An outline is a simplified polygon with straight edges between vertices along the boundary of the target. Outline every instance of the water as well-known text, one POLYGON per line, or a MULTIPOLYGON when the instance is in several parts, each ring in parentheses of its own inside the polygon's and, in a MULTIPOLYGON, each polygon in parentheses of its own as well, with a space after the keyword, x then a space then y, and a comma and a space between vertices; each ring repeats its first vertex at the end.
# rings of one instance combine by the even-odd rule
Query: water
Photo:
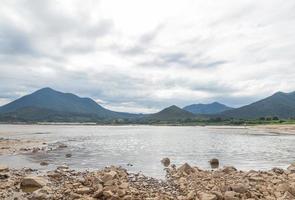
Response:
POLYGON ((211 168, 208 162, 211 158, 219 158, 221 166, 228 165, 232 165, 241 170, 258 169, 270 169, 273 167, 285 167, 295 160, 295 135, 282 135, 249 129, 244 128, 208 127, 185 127, 163 126, 94 126, 62 125, 0 125, 0 137, 15 139, 45 139, 50 145, 60 141, 68 146, 68 148, 60 149, 46 153, 39 153, 26 155, 0 156, 0 163, 18 168, 23 167, 29 167, 45 169, 50 169, 54 168, 58 165, 66 163, 73 168, 78 169, 97 169, 112 165, 119 165, 124 167, 133 172, 142 172, 147 175, 157 177, 161 177, 164 173, 160 160, 165 157, 169 157, 174 164, 179 165, 186 162, 207 169, 211 168), (41 160, 49 160, 50 166, 39 166, 41 160), (72 158, 65 158, 65 153, 72 153, 72 158), (131 164, 134 166, 127 166, 131 164))

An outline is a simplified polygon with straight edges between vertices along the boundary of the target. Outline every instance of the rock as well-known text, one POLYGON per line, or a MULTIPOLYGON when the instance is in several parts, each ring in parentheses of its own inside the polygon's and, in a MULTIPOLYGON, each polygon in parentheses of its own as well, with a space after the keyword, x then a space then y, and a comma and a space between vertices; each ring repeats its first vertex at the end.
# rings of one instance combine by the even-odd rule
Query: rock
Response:
POLYGON ((45 161, 41 161, 40 164, 42 166, 47 166, 49 163, 45 161))
POLYGON ((184 164, 176 170, 179 172, 183 172, 181 173, 185 172, 187 174, 193 173, 195 170, 188 164, 186 163, 184 164))
POLYGON ((287 168, 291 173, 295 173, 295 163, 293 163, 287 168))
POLYGON ((63 144, 59 144, 58 148, 67 148, 67 145, 63 144))
POLYGON ((196 195, 195 191, 191 191, 187 194, 186 199, 189 200, 194 200, 196 195))
POLYGON ((168 158, 163 158, 161 161, 162 164, 166 167, 168 167, 170 164, 170 159, 168 158))
POLYGON ((273 168, 272 171, 278 174, 283 174, 284 172, 284 170, 280 168, 273 168))
POLYGON ((114 179, 116 177, 117 173, 115 171, 111 171, 109 172, 104 174, 104 175, 101 180, 102 180, 104 184, 105 184, 110 181, 114 179))
POLYGON ((233 191, 226 191, 224 195, 224 200, 239 200, 237 193, 233 191))
POLYGON ((72 154, 70 153, 66 154, 65 156, 68 158, 72 157, 72 154))
POLYGON ((8 179, 9 177, 9 175, 5 173, 0 173, 0 180, 8 179))
POLYGON ((4 165, 0 165, 0 172, 5 172, 9 171, 9 170, 8 166, 4 165))
POLYGON ((232 185, 231 188, 234 192, 240 193, 244 193, 247 192, 248 188, 247 186, 241 183, 237 183, 239 184, 232 185))
POLYGON ((218 168, 219 166, 219 160, 215 158, 214 158, 209 161, 209 162, 212 168, 218 168))
POLYGON ((81 187, 83 188, 78 188, 76 191, 77 194, 83 194, 81 195, 86 194, 87 194, 91 192, 91 189, 87 187, 81 187))
POLYGON ((277 199, 278 200, 294 200, 295 198, 291 193, 287 191, 288 192, 285 192, 283 196, 277 199))
POLYGON ((234 172, 238 171, 237 170, 235 167, 231 166, 224 166, 224 168, 222 170, 223 172, 228 174, 234 172))
POLYGON ((38 187, 40 188, 46 185, 47 181, 47 180, 42 177, 34 176, 26 176, 28 177, 24 177, 21 182, 21 186, 24 187, 38 187))
POLYGON ((65 170, 63 169, 68 169, 70 168, 66 165, 61 165, 56 167, 58 168, 56 169, 65 170))
POLYGON ((120 184, 119 188, 126 189, 130 186, 129 185, 127 182, 124 182, 120 184))
POLYGON ((94 198, 101 198, 103 195, 103 188, 99 188, 93 195, 94 198))
POLYGON ((215 194, 211 194, 202 192, 198 194, 200 200, 217 200, 217 196, 215 194))

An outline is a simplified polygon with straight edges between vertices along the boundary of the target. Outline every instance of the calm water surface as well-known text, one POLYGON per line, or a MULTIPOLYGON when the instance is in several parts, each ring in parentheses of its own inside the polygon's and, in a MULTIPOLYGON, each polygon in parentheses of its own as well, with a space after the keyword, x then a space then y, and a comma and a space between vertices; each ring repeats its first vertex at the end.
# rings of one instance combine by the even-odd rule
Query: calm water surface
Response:
POLYGON ((10 156, 0 155, 0 163, 9 165, 12 167, 29 167, 46 169, 53 168, 57 165, 66 163, 73 168, 80 169, 98 169, 110 165, 120 165, 135 173, 140 171, 151 176, 158 177, 164 174, 160 160, 164 157, 169 157, 174 164, 179 165, 186 162, 204 168, 210 168, 208 161, 212 158, 218 158, 222 165, 232 165, 242 170, 257 169, 270 169, 273 167, 285 167, 295 160, 295 136, 291 135, 279 135, 262 131, 253 130, 242 128, 210 127, 184 127, 162 126, 99 126, 57 125, 0 125, 0 137, 15 139, 23 138, 28 139, 43 139, 47 141, 49 145, 53 145, 59 142, 66 144, 68 148, 51 151, 47 153, 41 153, 26 155, 18 155, 10 156), (43 160, 49 160, 50 166, 42 167, 38 164, 43 160), (72 153, 72 158, 65 158, 65 153, 72 153), (127 166, 128 162, 134 166, 127 166))

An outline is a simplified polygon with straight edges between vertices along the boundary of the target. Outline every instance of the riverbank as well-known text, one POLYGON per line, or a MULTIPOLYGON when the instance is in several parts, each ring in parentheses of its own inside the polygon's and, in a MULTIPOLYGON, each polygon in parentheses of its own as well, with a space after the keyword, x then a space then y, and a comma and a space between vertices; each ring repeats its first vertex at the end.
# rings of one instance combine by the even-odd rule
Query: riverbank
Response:
POLYGON ((163 200, 167 199, 190 200, 253 200, 258 199, 281 200, 290 200, 295 199, 295 165, 291 165, 287 170, 277 168, 267 171, 239 171, 232 167, 225 167, 221 169, 214 170, 203 170, 197 167, 191 167, 188 163, 176 168, 173 164, 164 170, 167 172, 165 181, 148 177, 141 174, 129 173, 124 169, 120 167, 108 167, 102 170, 94 171, 91 172, 87 171, 80 172, 73 170, 66 166, 59 166, 56 170, 44 172, 45 173, 26 168, 20 170, 10 169, 4 166, 0 166, 0 198, 6 200, 27 199, 31 200, 46 199, 77 199, 92 200, 96 199, 129 200, 153 199, 163 200))

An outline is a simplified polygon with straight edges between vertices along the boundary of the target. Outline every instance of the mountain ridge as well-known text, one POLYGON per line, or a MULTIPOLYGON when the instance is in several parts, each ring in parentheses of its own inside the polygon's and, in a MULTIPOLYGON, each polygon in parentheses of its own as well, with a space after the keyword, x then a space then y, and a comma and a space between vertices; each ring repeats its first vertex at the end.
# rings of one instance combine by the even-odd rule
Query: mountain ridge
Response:
POLYGON ((214 103, 205 104, 201 103, 188 105, 188 106, 183 107, 183 109, 190 112, 194 114, 215 114, 220 113, 227 110, 233 109, 234 108, 225 105, 218 102, 212 102, 214 103))

